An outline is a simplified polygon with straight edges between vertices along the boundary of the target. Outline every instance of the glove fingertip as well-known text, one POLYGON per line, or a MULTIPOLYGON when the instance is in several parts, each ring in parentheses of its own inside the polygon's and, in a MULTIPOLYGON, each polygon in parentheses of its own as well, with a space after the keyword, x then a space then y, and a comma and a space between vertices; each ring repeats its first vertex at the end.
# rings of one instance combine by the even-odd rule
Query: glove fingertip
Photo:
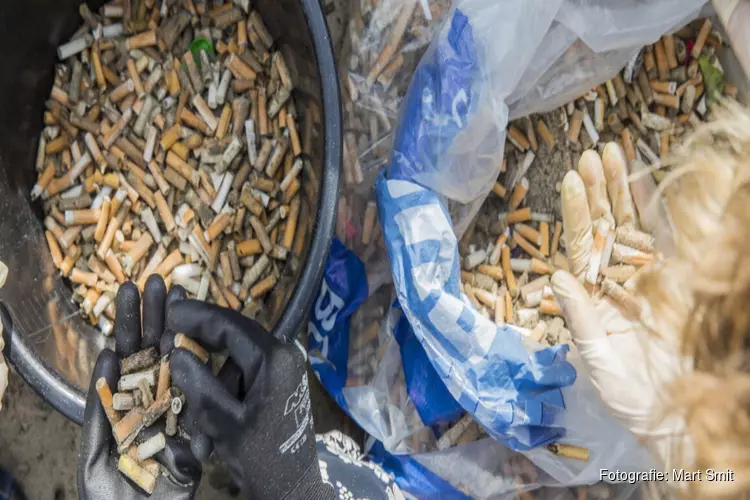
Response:
POLYGON ((111 389, 116 389, 116 384, 119 377, 120 368, 118 359, 115 353, 109 349, 103 349, 100 354, 95 365, 91 381, 93 387, 102 376, 106 379, 111 389))

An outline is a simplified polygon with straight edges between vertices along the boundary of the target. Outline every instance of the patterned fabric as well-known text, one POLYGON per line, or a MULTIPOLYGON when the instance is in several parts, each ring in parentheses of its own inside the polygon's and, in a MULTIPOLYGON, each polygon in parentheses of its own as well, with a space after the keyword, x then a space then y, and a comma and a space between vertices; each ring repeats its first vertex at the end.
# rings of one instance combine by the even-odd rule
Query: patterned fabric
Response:
POLYGON ((404 495, 394 481, 393 477, 385 472, 381 467, 371 462, 363 461, 363 456, 359 447, 351 438, 338 431, 333 431, 316 437, 319 462, 323 481, 333 486, 337 495, 337 500, 405 500, 404 495))
POLYGON ((10 472, 0 467, 0 500, 27 500, 20 486, 10 472))

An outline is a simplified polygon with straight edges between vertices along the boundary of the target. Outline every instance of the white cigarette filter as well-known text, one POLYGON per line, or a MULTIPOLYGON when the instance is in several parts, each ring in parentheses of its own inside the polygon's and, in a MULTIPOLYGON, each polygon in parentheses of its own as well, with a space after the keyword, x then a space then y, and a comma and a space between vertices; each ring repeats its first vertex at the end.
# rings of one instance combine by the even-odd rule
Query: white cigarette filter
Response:
POLYGON ((137 447, 136 458, 139 462, 150 458, 166 447, 166 442, 165 435, 160 432, 142 443, 137 447))

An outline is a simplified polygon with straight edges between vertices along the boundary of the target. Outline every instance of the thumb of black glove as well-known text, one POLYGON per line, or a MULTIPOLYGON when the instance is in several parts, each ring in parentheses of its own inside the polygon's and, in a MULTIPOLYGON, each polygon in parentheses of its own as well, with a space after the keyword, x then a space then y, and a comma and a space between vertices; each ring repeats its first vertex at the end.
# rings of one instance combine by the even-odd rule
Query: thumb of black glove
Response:
MULTIPOLYGON (((111 388, 116 388, 120 373, 119 358, 138 352, 144 343, 154 345, 163 330, 166 289, 160 277, 151 277, 147 282, 144 295, 144 332, 158 332, 155 339, 149 339, 149 335, 141 336, 140 300, 138 290, 132 283, 123 284, 118 292, 115 330, 117 355, 110 350, 102 351, 95 366, 87 397, 83 431, 79 453, 77 476, 79 495, 82 500, 139 499, 188 500, 193 498, 201 475, 200 463, 192 456, 189 444, 185 439, 177 437, 166 437, 166 448, 153 456, 164 468, 168 475, 159 474, 154 491, 150 496, 133 484, 118 470, 117 463, 119 457, 111 426, 107 418, 96 389, 96 382, 103 376, 111 388)), ((177 287, 170 291, 171 300, 184 297, 184 291, 177 287)), ((161 430, 154 425, 150 432, 155 433, 161 430)))
POLYGON ((322 483, 316 449, 307 377, 304 357, 297 347, 279 342, 254 321, 235 311, 196 301, 185 301, 172 304, 167 312, 167 328, 197 339, 211 351, 227 351, 229 359, 217 378, 195 355, 185 349, 174 349, 171 358, 171 370, 174 384, 185 393, 187 406, 201 431, 211 440, 218 454, 225 462, 246 497, 268 499, 288 499, 321 500, 334 498, 333 486, 322 483), (238 371, 241 376, 238 384, 229 382, 238 371))

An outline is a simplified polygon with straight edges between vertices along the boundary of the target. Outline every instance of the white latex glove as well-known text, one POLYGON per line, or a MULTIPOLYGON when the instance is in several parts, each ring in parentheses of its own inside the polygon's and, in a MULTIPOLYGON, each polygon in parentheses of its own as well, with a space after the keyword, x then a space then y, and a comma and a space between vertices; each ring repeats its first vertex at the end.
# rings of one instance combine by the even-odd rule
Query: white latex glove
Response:
MULTIPOLYGON (((662 419, 661 413, 667 400, 666 385, 680 373, 681 361, 675 339, 659 339, 647 331, 639 320, 628 315, 607 297, 591 298, 582 283, 593 247, 592 223, 603 217, 621 226, 639 227, 628 178, 627 163, 621 148, 615 143, 608 143, 601 158, 594 150, 584 152, 578 166, 578 172, 572 171, 565 176, 562 187, 562 204, 564 233, 572 274, 558 270, 551 279, 552 287, 564 313, 569 329, 590 377, 601 398, 611 411, 613 416, 650 447, 657 456, 667 464, 674 464, 674 457, 669 457, 674 445, 686 444, 684 421, 680 418, 662 419)), ((643 226, 653 228, 655 233, 664 235, 669 225, 664 210, 654 205, 647 206, 655 187, 650 175, 642 178, 634 188, 637 192, 636 201, 641 200, 639 211, 651 219, 643 226)))
MULTIPOLYGON (((3 326, 1 321, 0 324, 0 410, 2 410, 2 398, 7 387, 8 383, 8 368, 2 354, 4 347, 3 326)), ((7 267, 4 263, 0 262, 0 288, 2 288, 5 283, 8 271, 7 267)))

